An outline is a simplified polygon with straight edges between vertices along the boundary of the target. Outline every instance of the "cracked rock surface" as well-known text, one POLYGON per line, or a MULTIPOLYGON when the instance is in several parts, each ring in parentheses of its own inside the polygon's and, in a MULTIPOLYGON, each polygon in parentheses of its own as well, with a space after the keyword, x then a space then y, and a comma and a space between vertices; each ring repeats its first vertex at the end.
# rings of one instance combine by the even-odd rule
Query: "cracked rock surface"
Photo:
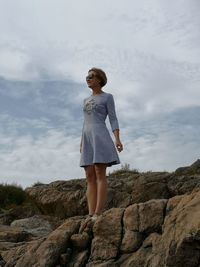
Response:
MULTIPOLYGON (((59 225, 53 227, 38 216, 34 216, 34 232, 23 225, 26 220, 22 220, 14 223, 9 226, 0 225, 0 266, 10 267, 14 266, 21 267, 33 266, 38 267, 74 266, 78 267, 85 266, 92 266, 102 267, 113 266, 156 267, 200 267, 200 160, 190 166, 177 169, 174 173, 159 172, 139 173, 129 173, 116 177, 109 177, 109 196, 106 211, 93 222, 86 217, 87 212, 84 193, 85 189, 84 180, 66 182, 58 181, 50 184, 27 189, 27 191, 38 206, 41 204, 41 213, 58 219, 59 225), (36 226, 41 227, 43 223, 43 228, 48 227, 47 231, 38 231, 36 226), (54 209, 50 207, 54 197, 54 209), (71 207, 76 210, 70 211, 70 204, 74 203, 71 207), (59 204, 63 209, 58 209, 59 204)), ((29 225, 33 223, 33 218, 29 225)))

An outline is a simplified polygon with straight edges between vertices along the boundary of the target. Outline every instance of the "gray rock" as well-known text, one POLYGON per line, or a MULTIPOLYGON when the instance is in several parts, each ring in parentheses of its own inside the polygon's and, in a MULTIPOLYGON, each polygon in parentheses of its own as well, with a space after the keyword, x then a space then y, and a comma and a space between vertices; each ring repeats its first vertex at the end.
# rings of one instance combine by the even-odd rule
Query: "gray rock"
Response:
POLYGON ((28 218, 17 220, 13 221, 11 224, 12 227, 20 227, 26 231, 26 232, 30 233, 35 236, 40 237, 48 235, 49 233, 53 231, 53 226, 47 220, 42 217, 44 216, 36 215, 35 216, 28 218))

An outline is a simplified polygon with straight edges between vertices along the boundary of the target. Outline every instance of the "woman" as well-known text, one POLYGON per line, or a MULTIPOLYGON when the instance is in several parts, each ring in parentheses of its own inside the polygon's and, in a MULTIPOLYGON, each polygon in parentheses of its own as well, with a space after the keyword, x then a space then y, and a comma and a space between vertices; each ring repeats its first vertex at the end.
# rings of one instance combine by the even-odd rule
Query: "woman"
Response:
POLYGON ((106 168, 115 164, 119 164, 120 162, 116 149, 120 152, 123 150, 123 146, 120 140, 119 127, 117 117, 116 117, 114 100, 112 94, 102 91, 102 87, 106 85, 107 79, 105 72, 102 70, 97 68, 93 68, 89 70, 86 80, 88 87, 92 90, 92 94, 88 98, 84 99, 83 109, 84 115, 84 121, 80 149, 81 155, 80 164, 85 170, 87 182, 87 191, 86 193, 88 205, 89 215, 95 220, 103 211, 107 195, 107 189, 106 168), (108 115, 110 123, 115 139, 115 146, 114 144, 105 123, 106 116, 108 115))

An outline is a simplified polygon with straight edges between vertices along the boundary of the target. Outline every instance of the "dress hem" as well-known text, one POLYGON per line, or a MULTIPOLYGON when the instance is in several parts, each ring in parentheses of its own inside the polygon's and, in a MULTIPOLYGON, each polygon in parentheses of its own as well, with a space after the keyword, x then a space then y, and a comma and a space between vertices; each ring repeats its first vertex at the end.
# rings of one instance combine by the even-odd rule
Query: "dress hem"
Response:
POLYGON ((84 167, 91 166, 95 164, 107 164, 107 167, 111 167, 112 165, 116 165, 121 163, 118 161, 113 161, 111 162, 95 162, 90 164, 80 165, 80 167, 84 167))

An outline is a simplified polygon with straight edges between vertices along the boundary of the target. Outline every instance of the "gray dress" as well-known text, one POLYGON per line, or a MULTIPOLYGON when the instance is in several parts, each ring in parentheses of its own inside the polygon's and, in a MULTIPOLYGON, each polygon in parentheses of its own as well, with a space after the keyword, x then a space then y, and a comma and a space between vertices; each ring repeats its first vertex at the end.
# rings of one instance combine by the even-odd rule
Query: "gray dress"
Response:
POLYGON ((120 162, 114 143, 106 126, 105 120, 108 114, 110 123, 112 130, 119 129, 118 121, 116 116, 114 100, 112 94, 104 92, 94 96, 92 95, 84 100, 83 106, 84 120, 82 132, 82 147, 80 163, 80 167, 96 164, 94 163, 107 163, 107 167, 115 164, 119 164, 120 162))

